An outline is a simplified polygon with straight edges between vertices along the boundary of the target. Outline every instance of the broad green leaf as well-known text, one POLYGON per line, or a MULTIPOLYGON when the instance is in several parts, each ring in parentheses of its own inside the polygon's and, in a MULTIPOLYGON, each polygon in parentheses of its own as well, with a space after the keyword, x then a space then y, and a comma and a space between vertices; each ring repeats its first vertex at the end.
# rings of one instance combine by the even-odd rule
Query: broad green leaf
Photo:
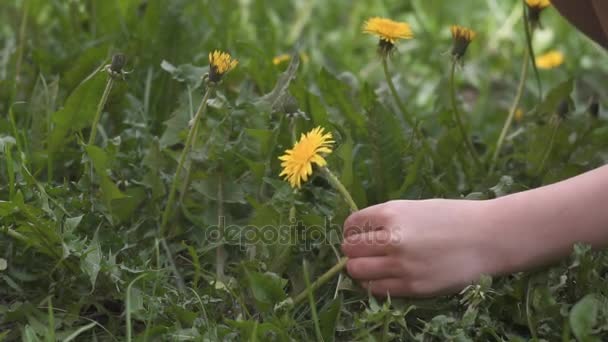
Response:
MULTIPOLYGON (((217 175, 213 175, 204 180, 194 181, 191 185, 193 189, 211 200, 218 201, 219 182, 219 178, 217 175)), ((246 203, 243 190, 241 185, 232 181, 224 179, 222 183, 223 201, 227 203, 246 203)))
POLYGON ((339 320, 341 311, 342 309, 343 301, 341 296, 338 297, 332 301, 320 312, 319 317, 322 335, 325 342, 330 342, 335 340, 336 326, 339 320))
POLYGON ((261 97, 255 104, 255 106, 261 109, 269 109, 266 111, 274 112, 281 108, 284 101, 291 96, 288 92, 289 85, 296 76, 300 62, 298 54, 292 55, 290 63, 288 67, 279 77, 275 86, 271 92, 261 97))
POLYGON ((251 291, 257 307, 260 311, 267 312, 271 310, 278 303, 285 299, 287 296, 284 290, 287 281, 272 273, 262 273, 245 269, 245 273, 250 286, 251 291))
POLYGON ((161 68, 169 73, 176 81, 181 82, 186 82, 193 89, 197 89, 202 83, 203 77, 209 70, 208 66, 203 67, 199 67, 189 64, 185 64, 177 66, 177 67, 168 62, 164 60, 161 63, 161 68))
POLYGON ((67 99, 63 108, 53 114, 52 116, 54 127, 49 138, 48 144, 50 151, 55 152, 61 149, 68 142, 72 140, 71 134, 91 125, 99 102, 102 96, 107 79, 107 74, 98 74, 87 80, 76 88, 67 99))
POLYGON ((599 306, 600 304, 597 298, 594 294, 588 294, 573 306, 570 312, 569 319, 571 329, 578 341, 583 342, 600 341, 596 337, 592 336, 594 327, 597 323, 599 306))
POLYGON ((81 259, 81 263, 80 267, 89 277, 90 282, 93 289, 95 289, 95 286, 98 274, 101 268, 102 253, 101 248, 98 237, 98 233, 95 233, 94 237, 90 242, 88 248, 84 251, 85 255, 83 259, 81 259))
POLYGON ((100 177, 100 183, 102 191, 102 195, 106 203, 110 204, 112 200, 121 199, 126 197, 111 180, 106 171, 110 168, 110 162, 108 154, 105 151, 98 147, 93 145, 87 145, 85 149, 93 165, 97 176, 100 177))
POLYGON ((568 99, 573 90, 574 84, 574 80, 571 78, 561 83, 555 87, 550 90, 538 109, 538 114, 553 114, 557 108, 560 102, 568 99))

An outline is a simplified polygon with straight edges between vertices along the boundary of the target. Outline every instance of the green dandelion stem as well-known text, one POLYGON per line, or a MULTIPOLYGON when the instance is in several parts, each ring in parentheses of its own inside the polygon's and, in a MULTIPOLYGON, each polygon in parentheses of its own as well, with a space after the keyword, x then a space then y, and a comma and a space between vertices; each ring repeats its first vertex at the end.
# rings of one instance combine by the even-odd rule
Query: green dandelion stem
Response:
POLYGON ((327 167, 323 167, 322 170, 331 184, 343 197, 349 206, 352 212, 355 212, 359 210, 351 195, 340 181, 327 167))
POLYGON ((552 151, 555 140, 556 134, 557 134, 560 123, 560 121, 557 121, 553 126, 549 143, 543 153, 542 159, 540 164, 537 170, 537 175, 538 177, 542 176, 543 173, 545 168, 545 165, 552 151))
POLYGON ((303 273, 306 286, 306 290, 309 303, 311 310, 311 314, 313 319, 317 341, 323 341, 323 337, 321 332, 317 310, 313 295, 314 290, 311 289, 311 287, 308 269, 308 264, 305 260, 303 263, 303 273))
MULTIPOLYGON (((527 5, 525 0, 522 0, 523 10, 523 20, 524 30, 528 52, 530 56, 534 56, 534 49, 532 44, 532 40, 534 32, 534 28, 531 24, 529 18, 527 10, 527 5)), ((538 96, 538 105, 542 101, 543 95, 542 83, 541 81, 539 72, 534 58, 531 58, 531 60, 536 80, 539 93, 538 96)))
POLYGON ((479 158, 473 146, 471 141, 468 136, 468 134, 464 125, 456 102, 455 85, 454 78, 455 80, 455 72, 457 63, 457 59, 454 59, 451 70, 450 81, 450 93, 454 116, 456 122, 466 146, 473 159, 476 166, 479 169, 481 165, 479 158))
POLYGON ((160 229, 161 236, 166 235, 167 225, 172 209, 174 203, 177 190, 177 184, 179 180, 179 176, 192 146, 192 144, 195 134, 198 130, 198 126, 203 116, 206 111, 208 99, 211 93, 213 88, 212 86, 208 86, 206 91, 195 116, 194 121, 190 129, 183 149, 179 159, 178 164, 170 190, 168 200, 163 213, 160 229))
POLYGON ((413 128, 415 127, 414 121, 411 116, 406 109, 397 92, 388 69, 388 58, 382 57, 382 63, 383 69, 388 86, 393 97, 398 107, 407 123, 413 128))
POLYGON ((434 153, 425 137, 422 133, 418 124, 414 120, 407 110, 405 106, 401 100, 397 92, 388 69, 388 58, 382 56, 382 63, 383 69, 388 86, 397 106, 406 122, 413 130, 417 138, 423 145, 427 152, 434 158, 434 153))
POLYGON ((226 252, 224 248, 223 242, 225 231, 224 199, 223 180, 223 172, 220 171, 218 178, 218 185, 217 200, 218 206, 217 210, 218 218, 218 226, 220 234, 220 242, 216 249, 216 276, 218 280, 224 280, 225 276, 225 270, 226 252))
POLYGON ((515 114, 517 110, 523 94, 525 83, 527 77, 529 60, 530 56, 530 51, 526 50, 524 56, 520 79, 516 94, 512 104, 508 115, 498 139, 492 159, 492 161, 489 174, 493 173, 505 139, 508 132, 512 124, 513 119, 515 114))
POLYGON ((12 104, 17 96, 19 87, 21 70, 23 62, 23 58, 26 42, 26 31, 30 5, 30 1, 26 0, 23 3, 22 11, 22 15, 19 28, 18 43, 16 51, 14 83, 11 92, 10 103, 12 104))
POLYGON ((92 145, 94 144, 97 132, 97 128, 100 120, 102 111, 106 104, 113 85, 114 80, 112 76, 108 76, 108 80, 106 86, 99 103, 98 104, 95 116, 91 127, 91 131, 90 136, 88 141, 88 145, 92 145))
POLYGON ((323 274, 315 281, 307 287, 307 289, 303 291, 296 296, 293 301, 294 305, 298 305, 299 304, 306 299, 309 293, 316 290, 342 271, 345 267, 348 260, 348 257, 342 257, 333 267, 323 274))

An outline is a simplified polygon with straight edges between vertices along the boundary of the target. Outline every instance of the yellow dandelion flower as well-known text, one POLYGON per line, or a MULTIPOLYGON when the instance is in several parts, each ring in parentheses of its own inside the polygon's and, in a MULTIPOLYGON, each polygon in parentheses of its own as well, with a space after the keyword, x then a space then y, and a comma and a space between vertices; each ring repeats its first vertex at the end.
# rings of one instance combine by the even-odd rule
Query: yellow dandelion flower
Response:
POLYGON ((542 10, 552 5, 550 0, 526 0, 526 3, 529 8, 533 8, 542 10))
POLYGON ((476 32, 468 28, 456 25, 452 25, 450 28, 453 40, 452 52, 452 56, 457 59, 461 59, 464 55, 470 43, 474 40, 476 36, 476 32))
MULTIPOLYGON (((291 59, 291 55, 287 54, 281 54, 276 56, 272 59, 272 63, 277 66, 290 61, 291 59)), ((299 54, 300 60, 304 63, 308 63, 309 59, 309 57, 306 53, 302 52, 299 54)))
POLYGON ((272 61, 273 64, 275 65, 279 65, 290 60, 291 58, 292 57, 288 54, 280 54, 282 55, 275 56, 272 61))
POLYGON ((514 120, 519 123, 520 122, 523 120, 524 114, 523 110, 520 108, 518 108, 514 114, 514 120))
POLYGON ((209 80, 212 82, 219 82, 224 74, 234 69, 238 64, 238 60, 232 58, 230 54, 228 53, 216 50, 209 54, 209 61, 210 65, 209 80))
POLYGON ((331 132, 325 133, 323 128, 319 126, 307 133, 301 135, 300 140, 296 143, 292 149, 286 150, 284 155, 278 158, 282 161, 281 165, 283 169, 279 176, 284 177, 290 184, 294 188, 300 188, 303 181, 307 181, 312 172, 312 165, 315 164, 320 167, 324 167, 327 163, 323 156, 332 152, 332 146, 334 142, 331 132))
POLYGON ((403 39, 413 39, 413 33, 409 24, 402 22, 394 21, 390 19, 378 17, 373 17, 366 21, 363 26, 363 32, 369 34, 379 37, 379 46, 378 50, 381 55, 385 57, 389 55, 397 41, 403 39))
POLYGON ((562 52, 556 51, 551 51, 540 56, 536 57, 536 64, 539 69, 552 69, 558 67, 564 63, 564 56, 562 52))
POLYGON ((528 17, 530 21, 533 26, 540 25, 540 15, 542 11, 551 5, 550 0, 526 0, 526 4, 528 8, 528 17))

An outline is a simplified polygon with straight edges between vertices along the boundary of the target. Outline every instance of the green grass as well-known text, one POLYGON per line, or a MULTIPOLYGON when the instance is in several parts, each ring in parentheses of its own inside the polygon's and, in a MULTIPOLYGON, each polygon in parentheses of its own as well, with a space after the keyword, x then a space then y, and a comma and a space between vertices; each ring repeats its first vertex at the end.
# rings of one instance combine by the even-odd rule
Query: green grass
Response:
POLYGON ((522 91, 523 120, 512 125, 493 172, 488 172, 499 135, 518 89, 520 70, 527 46, 519 1, 413 1, 127 0, 3 0, 0 4, 0 341, 247 340, 345 340, 490 341, 561 340, 598 341, 608 338, 608 254, 577 245, 570 259, 537 272, 485 279, 458 295, 424 300, 396 299, 381 301, 358 289, 345 274, 333 277, 296 305, 290 302, 339 260, 340 226, 349 213, 349 206, 320 174, 295 193, 280 177, 279 155, 292 145, 292 137, 320 125, 333 132, 338 147, 328 160, 331 169, 350 192, 359 208, 397 198, 489 198, 558 181, 606 163, 608 140, 605 111, 595 120, 586 111, 593 95, 606 105, 608 95, 606 54, 567 24, 552 8, 543 13, 543 29, 535 33, 532 43, 537 54, 556 48, 566 54, 565 66, 539 73, 544 94, 539 94, 534 72, 530 71, 522 91), (360 32, 365 18, 377 15, 410 22, 417 37, 401 43, 388 65, 397 93, 428 141, 428 150, 403 118, 386 82, 375 39, 360 32), (169 208, 165 235, 160 235, 163 214, 189 127, 204 94, 203 75, 208 72, 207 54, 214 49, 227 50, 241 62, 214 91, 177 179, 174 205, 169 208), (479 32, 455 76, 456 103, 482 163, 475 166, 453 118, 450 84, 450 24, 462 24, 479 32), (125 80, 116 79, 101 113, 94 144, 86 144, 109 76, 101 70, 119 52, 127 56, 125 80), (263 227, 272 226, 285 237, 299 229, 307 239, 278 244, 263 240, 263 227), (299 65, 272 65, 274 56, 297 51, 304 55, 299 65), (565 99, 571 103, 569 114, 555 126, 554 114, 565 99), (229 242, 223 244, 212 236, 220 228, 229 242), (230 239, 247 231, 250 241, 230 239), (294 217, 302 226, 290 226, 294 217))

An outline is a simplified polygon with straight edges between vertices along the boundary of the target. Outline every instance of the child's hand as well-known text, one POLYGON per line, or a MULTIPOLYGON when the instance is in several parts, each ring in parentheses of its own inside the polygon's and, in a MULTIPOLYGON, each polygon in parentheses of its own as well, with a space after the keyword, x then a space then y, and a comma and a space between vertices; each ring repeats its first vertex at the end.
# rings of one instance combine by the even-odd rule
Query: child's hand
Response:
POLYGON ((435 199, 420 201, 392 201, 364 209, 352 214, 344 224, 345 239, 342 246, 344 254, 350 258, 347 265, 348 273, 365 288, 369 288, 373 294, 381 296, 405 296, 422 297, 457 291, 477 280, 483 272, 492 272, 492 264, 489 258, 491 252, 485 240, 482 215, 486 201, 447 200, 435 199))

